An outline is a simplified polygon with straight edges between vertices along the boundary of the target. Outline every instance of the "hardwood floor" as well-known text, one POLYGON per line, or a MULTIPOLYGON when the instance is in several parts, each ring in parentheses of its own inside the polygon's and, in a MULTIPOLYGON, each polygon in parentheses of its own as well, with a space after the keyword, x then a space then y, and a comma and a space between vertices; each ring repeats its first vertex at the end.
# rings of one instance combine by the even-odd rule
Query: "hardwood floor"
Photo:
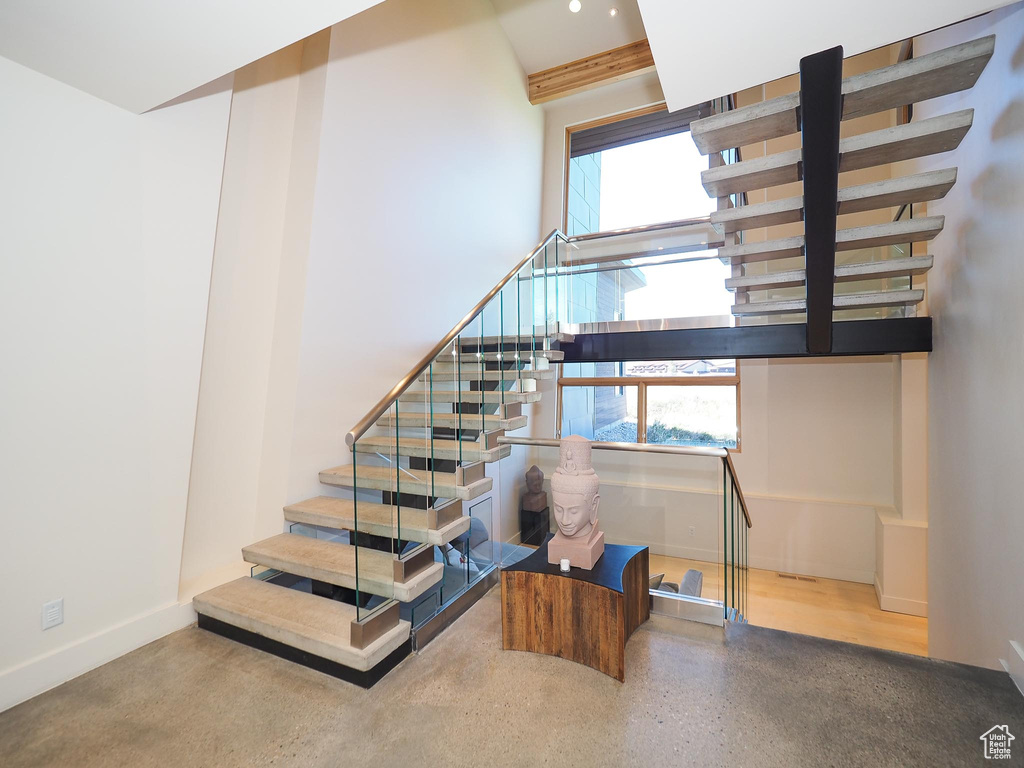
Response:
MULTIPOLYGON (((813 577, 795 577, 765 570, 749 569, 747 585, 747 605, 744 612, 749 624, 923 656, 927 656, 927 619, 880 610, 873 585, 813 577)), ((687 569, 693 568, 703 572, 703 598, 722 599, 723 569, 717 564, 651 554, 650 559, 651 574, 666 573, 666 581, 678 583, 687 569)))

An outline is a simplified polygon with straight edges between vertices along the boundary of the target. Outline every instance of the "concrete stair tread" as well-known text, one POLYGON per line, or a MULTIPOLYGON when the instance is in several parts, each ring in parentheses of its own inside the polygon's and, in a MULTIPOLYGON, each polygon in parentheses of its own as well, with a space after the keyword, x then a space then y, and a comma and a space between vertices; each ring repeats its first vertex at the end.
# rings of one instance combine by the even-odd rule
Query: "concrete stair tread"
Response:
POLYGON ((446 413, 435 413, 431 416, 427 413, 400 413, 397 420, 390 414, 381 417, 375 424, 382 427, 394 427, 397 421, 398 427, 439 428, 447 428, 469 430, 479 429, 482 421, 486 431, 497 430, 513 431, 527 426, 528 417, 524 415, 507 418, 503 418, 493 415, 446 413))
POLYGON ((487 403, 491 404, 514 403, 528 404, 539 402, 542 398, 541 392, 498 391, 440 390, 435 387, 432 392, 420 391, 404 393, 400 398, 401 401, 423 403, 431 402, 438 403, 487 403))
POLYGON ((467 532, 472 518, 460 514, 452 520, 445 519, 442 514, 437 527, 430 527, 431 511, 436 518, 440 510, 427 510, 408 507, 398 507, 374 502, 358 501, 358 507, 352 499, 319 496, 284 507, 284 518, 290 522, 343 530, 357 530, 369 534, 440 546, 467 532), (358 530, 356 526, 356 515, 358 515, 358 530))
MULTIPOLYGON (((970 129, 973 119, 973 110, 968 109, 924 120, 891 127, 872 132, 845 138, 840 141, 840 172, 846 172, 950 151, 956 148, 970 129)), ((802 150, 796 149, 708 169, 701 173, 702 184, 710 196, 719 197, 800 180, 802 150)))
POLYGON ((461 371, 450 369, 435 370, 431 373, 423 373, 418 380, 425 383, 459 381, 467 382, 476 381, 503 381, 511 383, 520 379, 549 380, 555 377, 554 369, 540 370, 487 370, 481 371, 479 365, 465 363, 461 366, 461 371))
POLYGON ((457 484, 457 474, 413 469, 397 471, 391 467, 356 464, 356 476, 354 480, 352 465, 344 465, 320 472, 319 479, 323 484, 352 489, 357 483, 360 490, 379 490, 445 498, 472 499, 492 489, 493 478, 485 477, 462 484, 457 484))
MULTIPOLYGON (((841 251, 931 240, 941 232, 944 224, 944 216, 934 216, 838 230, 836 234, 836 250, 841 251)), ((803 235, 795 237, 729 246, 718 249, 718 256, 724 259, 730 259, 733 264, 748 263, 803 255, 803 235)))
POLYGON ((243 558, 247 562, 344 587, 405 602, 415 599, 441 579, 443 567, 441 563, 433 563, 424 570, 412 576, 405 582, 396 582, 394 568, 395 554, 359 546, 358 580, 356 566, 356 546, 289 533, 282 533, 242 548, 243 558))
POLYGON ((354 606, 248 577, 243 577, 195 596, 193 606, 198 613, 360 671, 370 670, 407 640, 410 633, 410 622, 402 621, 362 649, 351 646, 351 625, 357 619, 354 606))
MULTIPOLYGON (((950 168, 843 188, 838 193, 838 213, 844 214, 935 200, 944 197, 956 182, 957 168, 950 168)), ((803 220, 803 196, 793 197, 711 212, 711 221, 716 230, 724 234, 757 228, 797 222, 803 220)))
MULTIPOLYGON (((834 296, 833 310, 875 308, 899 306, 911 306, 921 302, 924 297, 924 291, 920 289, 911 289, 907 290, 841 294, 834 296)), ((746 316, 801 313, 806 311, 806 298, 800 297, 791 299, 751 302, 733 305, 732 313, 737 316, 746 316)))
MULTIPOLYGON (((511 454, 511 446, 502 444, 488 450, 477 441, 463 440, 463 441, 424 437, 400 436, 397 448, 398 455, 411 456, 472 462, 481 461, 489 463, 495 462, 511 454)), ((355 443, 354 450, 365 453, 379 453, 389 457, 396 452, 396 443, 394 435, 378 436, 364 436, 355 443)), ((479 425, 479 414, 463 414, 463 425, 469 425, 474 418, 479 425)), ((445 427, 450 425, 438 421, 438 414, 434 414, 435 426, 445 427)), ((439 414, 450 417, 453 414, 439 414)), ((424 422, 417 422, 418 427, 424 422)))
MULTIPOLYGON (((842 119, 846 120, 961 91, 972 88, 994 52, 994 36, 989 36, 844 79, 842 83, 843 103, 842 119)), ((794 93, 694 121, 690 127, 693 140, 702 154, 740 147, 795 133, 799 130, 800 94, 794 93)))
POLYGON ((536 344, 536 348, 541 348, 545 338, 554 343, 571 343, 574 339, 573 334, 559 331, 549 331, 546 335, 540 331, 536 335, 524 334, 517 335, 515 334, 475 336, 471 334, 460 335, 460 344, 464 347, 474 348, 482 343, 484 346, 495 345, 502 343, 509 344, 536 344))
MULTIPOLYGON (((548 350, 538 349, 536 350, 520 350, 518 359, 521 364, 533 364, 533 358, 557 362, 564 359, 564 351, 552 349, 548 350)), ((511 361, 516 360, 516 350, 511 347, 502 352, 484 352, 479 354, 486 362, 495 362, 500 360, 511 361)), ((479 353, 471 352, 465 352, 464 357, 470 355, 475 357, 479 353)))
MULTIPOLYGON (((924 256, 840 265, 835 268, 835 282, 847 282, 908 275, 919 275, 925 273, 933 267, 933 256, 924 256)), ((800 269, 772 272, 762 275, 747 275, 726 279, 727 290, 745 289, 750 290, 804 286, 806 276, 805 269, 800 269)))

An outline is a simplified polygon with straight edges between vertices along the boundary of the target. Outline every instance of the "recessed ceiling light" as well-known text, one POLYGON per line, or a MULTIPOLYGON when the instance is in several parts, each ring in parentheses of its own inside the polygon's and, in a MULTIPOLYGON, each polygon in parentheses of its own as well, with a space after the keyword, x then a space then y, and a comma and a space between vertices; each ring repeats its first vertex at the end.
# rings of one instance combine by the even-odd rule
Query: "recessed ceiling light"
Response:
POLYGON ((612 18, 613 17, 617 16, 618 12, 618 9, 613 7, 609 10, 609 14, 612 18))
POLYGON ((573 13, 577 13, 581 10, 582 6, 580 0, 570 0, 569 5, 569 10, 573 13))

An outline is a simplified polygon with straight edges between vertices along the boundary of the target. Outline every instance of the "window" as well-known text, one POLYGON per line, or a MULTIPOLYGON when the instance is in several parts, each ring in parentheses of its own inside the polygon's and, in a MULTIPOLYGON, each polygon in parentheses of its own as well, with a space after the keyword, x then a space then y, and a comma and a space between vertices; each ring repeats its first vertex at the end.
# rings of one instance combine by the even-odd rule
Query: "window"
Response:
POLYGON ((571 236, 706 216, 715 208, 716 201, 708 197, 700 182, 700 172, 708 168, 708 159, 699 153, 689 133, 689 121, 710 114, 710 103, 671 113, 662 107, 568 129, 567 147, 565 233, 571 236))
MULTIPOLYGON (((689 133, 690 121, 711 113, 710 103, 670 113, 663 106, 567 129, 564 231, 570 238, 640 226, 707 217, 717 204, 702 187, 700 173, 708 168, 708 158, 700 155, 689 133)), ((616 264, 607 262, 580 268, 578 273, 566 276, 560 316, 575 324, 674 318, 715 318, 714 325, 732 325, 733 294, 725 288, 726 280, 732 276, 732 268, 695 242, 687 248, 669 245, 663 257, 653 253, 616 264)), ((579 242, 577 252, 584 257, 589 243, 579 242)))
POLYGON ((672 361, 584 364, 564 365, 558 383, 560 436, 578 434, 597 441, 650 443, 739 449, 739 374, 736 360, 686 360, 672 361))

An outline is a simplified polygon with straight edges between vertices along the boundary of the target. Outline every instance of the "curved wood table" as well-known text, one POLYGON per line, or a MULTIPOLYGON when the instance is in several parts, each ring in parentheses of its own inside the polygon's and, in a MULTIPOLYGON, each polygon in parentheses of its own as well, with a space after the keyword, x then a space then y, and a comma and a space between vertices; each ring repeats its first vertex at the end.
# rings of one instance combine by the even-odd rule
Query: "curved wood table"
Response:
POLYGON ((592 667, 621 681, 624 677, 626 641, 637 627, 649 618, 649 548, 607 544, 602 557, 591 572, 573 567, 568 575, 560 573, 558 565, 547 563, 547 541, 532 554, 501 572, 503 648, 554 655, 592 667))

